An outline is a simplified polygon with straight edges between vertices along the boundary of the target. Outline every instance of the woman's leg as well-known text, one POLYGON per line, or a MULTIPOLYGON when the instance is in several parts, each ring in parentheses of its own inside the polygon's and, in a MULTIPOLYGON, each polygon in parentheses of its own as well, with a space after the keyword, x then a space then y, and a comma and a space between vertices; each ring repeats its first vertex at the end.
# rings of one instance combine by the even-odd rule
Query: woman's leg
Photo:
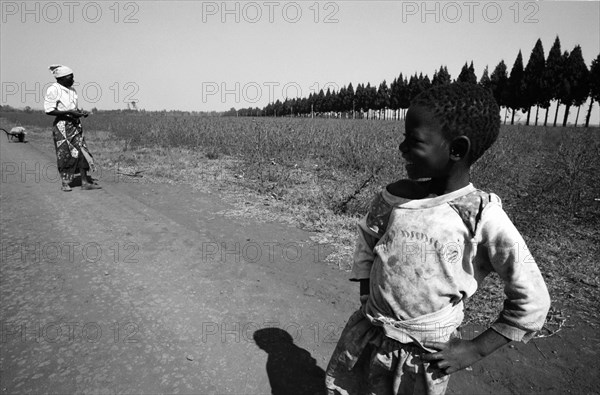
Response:
POLYGON ((99 185, 90 182, 87 175, 87 171, 82 169, 80 171, 82 183, 81 188, 85 190, 101 189, 102 187, 99 185))
MULTIPOLYGON (((81 185, 82 189, 89 190, 97 189, 101 189, 102 187, 92 182, 90 178, 88 178, 88 173, 87 175, 89 168, 88 166, 82 166, 81 168, 80 166, 81 185)), ((85 159, 82 160, 85 161, 85 159)))
POLYGON ((67 192, 68 192, 72 190, 70 186, 71 183, 73 178, 73 175, 65 172, 60 172, 61 178, 61 190, 67 192))
POLYGON ((88 161, 88 156, 90 161, 94 161, 88 149, 83 136, 83 131, 81 130, 80 134, 74 140, 75 144, 79 147, 79 162, 78 164, 81 177, 81 183, 82 189, 88 190, 97 189, 101 189, 102 187, 92 182, 90 178, 88 178, 88 170, 90 170, 90 164, 88 161))
POLYGON ((74 178, 74 175, 77 168, 77 159, 72 157, 67 139, 69 132, 67 122, 56 120, 53 129, 53 135, 57 161, 57 168, 61 178, 61 190, 66 192, 71 191, 71 184, 74 178))

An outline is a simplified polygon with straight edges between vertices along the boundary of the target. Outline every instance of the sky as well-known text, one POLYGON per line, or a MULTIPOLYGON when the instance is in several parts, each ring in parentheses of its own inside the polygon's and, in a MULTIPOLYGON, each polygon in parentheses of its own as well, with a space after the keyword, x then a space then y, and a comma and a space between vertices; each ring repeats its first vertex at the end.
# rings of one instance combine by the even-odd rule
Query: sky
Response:
MULTIPOLYGON (((2 85, 0 104, 41 109, 45 90, 54 80, 48 69, 50 64, 64 64, 73 69, 81 108, 124 109, 130 101, 147 110, 222 111, 232 108, 262 107, 275 100, 308 95, 321 89, 338 89, 349 84, 390 82, 401 73, 408 75, 422 72, 430 77, 443 64, 455 79, 465 63, 473 61, 478 78, 487 65, 490 72, 503 59, 510 71, 520 49, 526 64, 537 39, 541 39, 546 57, 556 37, 560 38, 562 52, 580 45, 587 65, 600 53, 600 2, 546 1, 146 1, 60 1, 0 1, 0 78, 2 85)), ((597 103, 592 120, 598 124, 599 112, 597 103)))

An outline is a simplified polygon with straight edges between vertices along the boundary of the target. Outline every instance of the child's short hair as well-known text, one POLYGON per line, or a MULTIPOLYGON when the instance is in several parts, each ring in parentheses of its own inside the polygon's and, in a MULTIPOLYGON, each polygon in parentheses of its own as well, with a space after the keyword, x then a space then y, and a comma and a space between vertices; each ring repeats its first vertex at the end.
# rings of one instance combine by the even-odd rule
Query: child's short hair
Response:
POLYGON ((500 122, 499 108, 490 91, 475 84, 454 82, 456 83, 439 85, 422 92, 411 101, 411 106, 419 105, 425 107, 433 112, 436 119, 440 124, 445 137, 450 140, 459 136, 465 136, 470 139, 471 145, 469 164, 473 164, 498 138, 500 122))

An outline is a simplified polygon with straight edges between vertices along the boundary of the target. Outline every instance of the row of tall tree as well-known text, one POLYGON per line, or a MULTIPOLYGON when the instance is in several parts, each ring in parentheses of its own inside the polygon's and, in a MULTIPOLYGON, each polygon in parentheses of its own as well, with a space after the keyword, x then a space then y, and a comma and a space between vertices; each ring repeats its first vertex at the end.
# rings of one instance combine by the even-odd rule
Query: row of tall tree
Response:
POLYGON ((548 122, 550 104, 553 100, 557 103, 552 126, 557 125, 559 106, 565 107, 562 125, 565 127, 572 107, 577 107, 575 126, 578 122, 581 106, 591 98, 584 125, 588 126, 594 102, 600 103, 600 54, 593 60, 589 70, 583 58, 581 48, 578 44, 572 51, 562 51, 558 35, 546 58, 542 42, 538 39, 525 66, 520 50, 510 72, 502 59, 489 75, 487 65, 480 79, 476 76, 473 63, 465 64, 457 78, 453 80, 445 65, 436 70, 431 79, 422 73, 406 76, 401 73, 388 85, 385 80, 377 86, 359 83, 355 89, 351 82, 337 91, 328 90, 312 93, 307 97, 278 100, 261 109, 251 108, 230 111, 227 115, 254 116, 258 115, 275 116, 300 116, 331 115, 355 118, 401 119, 415 96, 432 86, 458 81, 467 83, 478 84, 490 90, 498 103, 505 111, 505 124, 509 110, 511 114, 511 124, 514 124, 516 111, 527 113, 526 124, 530 125, 533 108, 535 111, 535 125, 538 125, 539 112, 540 108, 545 110, 544 127, 548 122))
POLYGON ((548 113, 551 101, 556 101, 556 108, 554 116, 553 126, 557 125, 558 113, 561 105, 565 106, 562 125, 566 126, 570 111, 573 106, 577 106, 577 114, 575 120, 575 127, 578 121, 581 107, 591 97, 585 125, 589 127, 589 121, 594 102, 600 102, 600 54, 593 60, 589 70, 583 58, 581 48, 578 44, 571 52, 566 51, 562 52, 559 37, 556 37, 546 59, 541 39, 537 40, 525 68, 520 50, 508 76, 506 66, 502 60, 487 79, 487 67, 479 83, 483 86, 489 88, 500 105, 512 111, 511 123, 514 123, 514 116, 516 111, 520 110, 527 114, 526 122, 529 126, 533 108, 535 107, 535 125, 538 124, 539 108, 545 109, 544 126, 548 123, 548 113))

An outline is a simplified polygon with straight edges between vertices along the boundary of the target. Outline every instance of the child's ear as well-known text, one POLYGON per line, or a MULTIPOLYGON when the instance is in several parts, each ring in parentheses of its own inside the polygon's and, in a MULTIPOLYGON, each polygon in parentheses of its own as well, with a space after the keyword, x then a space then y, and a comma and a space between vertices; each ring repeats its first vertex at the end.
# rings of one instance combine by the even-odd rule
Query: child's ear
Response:
POLYGON ((471 144, 469 138, 465 136, 460 136, 453 139, 450 145, 450 158, 453 160, 458 161, 466 157, 469 153, 471 144))

